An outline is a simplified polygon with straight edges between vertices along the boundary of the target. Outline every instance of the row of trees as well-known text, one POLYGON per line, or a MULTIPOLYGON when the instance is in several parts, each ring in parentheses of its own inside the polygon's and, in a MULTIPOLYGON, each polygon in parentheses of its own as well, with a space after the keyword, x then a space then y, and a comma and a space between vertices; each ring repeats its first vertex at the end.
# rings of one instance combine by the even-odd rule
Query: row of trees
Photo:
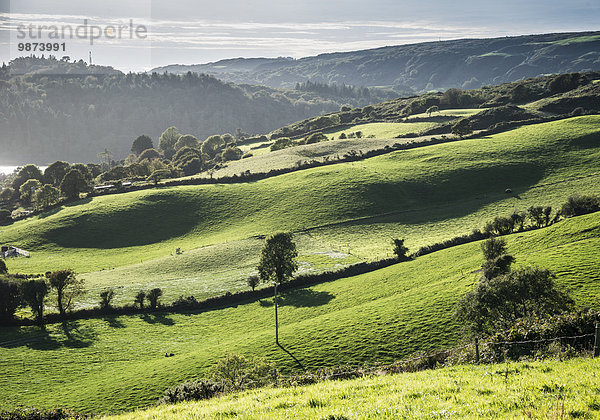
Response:
POLYGON ((90 191, 93 175, 100 172, 96 165, 72 164, 61 161, 57 161, 51 165, 43 172, 35 165, 30 164, 23 167, 11 177, 10 185, 0 191, 0 205, 6 209, 14 209, 20 205, 27 208, 31 207, 37 210, 44 210, 58 203, 61 199, 72 200, 78 199, 81 193, 90 191))
POLYGON ((7 275, 5 263, 0 259, 0 271, 4 271, 4 276, 0 277, 0 323, 8 323, 13 320, 16 310, 21 307, 26 307, 30 308, 37 322, 42 326, 44 318, 44 312, 48 296, 51 290, 55 292, 55 305, 59 312, 61 318, 65 318, 67 311, 73 308, 76 298, 85 293, 83 281, 77 278, 72 270, 60 270, 46 273, 45 278, 18 280, 7 275))

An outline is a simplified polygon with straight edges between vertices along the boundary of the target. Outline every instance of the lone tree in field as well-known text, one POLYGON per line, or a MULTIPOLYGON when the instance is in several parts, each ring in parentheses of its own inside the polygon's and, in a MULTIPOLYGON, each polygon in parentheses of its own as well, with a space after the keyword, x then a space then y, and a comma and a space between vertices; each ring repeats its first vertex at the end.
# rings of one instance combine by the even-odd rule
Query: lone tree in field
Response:
POLYGON ((59 270, 47 274, 50 285, 57 292, 57 307, 59 310, 61 317, 64 318, 67 311, 72 308, 75 298, 83 294, 85 291, 83 287, 83 280, 78 280, 72 270, 59 270))
POLYGON ((564 293, 557 289, 554 283, 555 275, 546 269, 534 267, 526 267, 511 271, 511 265, 515 260, 513 256, 506 253, 506 243, 503 239, 491 237, 482 244, 481 249, 486 260, 482 266, 483 274, 474 289, 467 293, 458 303, 455 314, 459 321, 475 334, 490 334, 497 330, 510 327, 517 319, 536 316, 543 317, 557 313, 570 307, 572 300, 564 293))
POLYGON ((281 284, 291 278, 293 273, 297 268, 297 264, 295 260, 298 254, 294 242, 292 241, 293 233, 285 232, 280 232, 268 237, 262 250, 260 260, 257 268, 259 272, 260 279, 264 282, 273 281, 281 284))
POLYGON ((465 118, 463 118, 453 125, 451 129, 452 134, 454 134, 460 137, 461 138, 467 135, 472 133, 473 131, 471 124, 469 120, 465 118))
POLYGON ((400 261, 405 261, 409 259, 408 255, 407 255, 409 250, 404 244, 404 239, 394 239, 392 240, 393 248, 393 252, 396 256, 399 262, 400 261))
POLYGON ((23 301, 26 305, 30 307, 39 325, 43 326, 43 316, 45 305, 45 301, 49 291, 48 284, 43 280, 29 280, 21 284, 21 293, 23 301))
POLYGON ((144 134, 136 138, 132 143, 131 152, 138 156, 144 151, 148 149, 153 149, 154 146, 151 138, 144 134))

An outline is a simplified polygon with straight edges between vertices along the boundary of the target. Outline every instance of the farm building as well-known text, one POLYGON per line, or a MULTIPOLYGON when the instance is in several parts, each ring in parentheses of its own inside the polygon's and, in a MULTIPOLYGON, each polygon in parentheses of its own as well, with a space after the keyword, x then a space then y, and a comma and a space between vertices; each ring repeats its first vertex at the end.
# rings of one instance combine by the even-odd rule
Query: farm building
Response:
POLYGON ((21 256, 30 257, 30 253, 27 251, 11 246, 1 246, 0 249, 0 258, 5 258, 21 256))

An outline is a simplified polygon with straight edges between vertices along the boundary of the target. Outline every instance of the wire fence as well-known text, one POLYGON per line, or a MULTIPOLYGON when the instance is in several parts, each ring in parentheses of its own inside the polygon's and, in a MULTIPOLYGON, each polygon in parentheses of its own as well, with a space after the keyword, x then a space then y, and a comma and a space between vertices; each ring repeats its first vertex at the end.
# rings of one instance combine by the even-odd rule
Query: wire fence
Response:
POLYGON ((281 384, 298 385, 328 380, 344 379, 403 372, 410 372, 461 363, 492 363, 509 360, 518 360, 531 355, 536 359, 557 355, 565 357, 589 355, 596 357, 600 356, 600 324, 596 324, 594 333, 526 340, 506 341, 478 341, 431 353, 424 354, 386 364, 354 366, 348 365, 333 367, 323 367, 299 374, 293 375, 282 375, 278 373, 274 374, 276 383, 281 384), (561 347, 552 349, 543 348, 538 345, 559 343, 561 347), (517 352, 514 347, 520 347, 517 352))

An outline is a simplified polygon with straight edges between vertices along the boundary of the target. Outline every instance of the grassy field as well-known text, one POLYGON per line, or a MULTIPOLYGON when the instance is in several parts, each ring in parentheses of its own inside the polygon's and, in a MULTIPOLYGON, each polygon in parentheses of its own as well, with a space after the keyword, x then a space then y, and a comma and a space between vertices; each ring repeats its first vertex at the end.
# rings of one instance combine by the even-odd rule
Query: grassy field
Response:
MULTIPOLYGON (((273 299, 264 299, 210 311, 185 313, 153 313, 118 317, 110 316, 61 324, 48 325, 44 330, 34 327, 0 329, 0 408, 23 404, 42 407, 65 406, 86 412, 107 413, 133 409, 153 403, 167 387, 202 375, 206 368, 227 353, 263 356, 272 361, 284 372, 295 369, 295 362, 273 344, 273 299), (165 352, 173 352, 175 357, 164 358, 165 352)), ((385 363, 404 358, 416 352, 449 347, 460 340, 459 327, 452 317, 455 303, 477 280, 477 271, 482 261, 479 243, 471 243, 441 251, 370 273, 287 292, 280 299, 280 342, 309 368, 342 364, 385 363)), ((595 306, 600 292, 600 212, 563 221, 549 228, 507 236, 509 251, 515 255, 518 263, 540 264, 557 272, 560 286, 570 291, 579 305, 595 306)))
POLYGON ((142 285, 165 286, 165 300, 173 300, 183 293, 203 296, 244 288, 243 278, 254 271, 261 244, 260 236, 280 230, 295 231, 303 269, 318 269, 391 255, 391 237, 404 237, 410 249, 471 231, 496 215, 524 209, 533 204, 557 206, 573 193, 600 193, 599 159, 600 117, 589 116, 521 128, 493 136, 397 152, 357 162, 340 164, 300 171, 252 183, 164 188, 100 197, 66 206, 60 210, 0 228, 2 242, 16 245, 32 252, 32 258, 9 260, 10 272, 40 273, 58 268, 72 268, 88 281, 90 291, 85 304, 95 303, 99 289, 110 285, 123 286, 116 300, 126 302, 142 285), (183 248, 183 255, 175 255, 175 248, 183 248), (512 188, 513 194, 505 194, 505 188, 512 188))
POLYGON ((349 128, 330 130, 325 130, 324 133, 330 138, 334 137, 336 141, 343 132, 347 136, 358 131, 362 132, 362 137, 365 138, 372 136, 372 138, 381 139, 387 139, 394 138, 400 135, 411 133, 416 133, 432 127, 436 124, 433 122, 426 122, 386 123, 380 122, 378 123, 368 123, 355 125, 349 128))
POLYGON ((438 418, 485 419, 523 419, 600 418, 600 391, 597 374, 600 370, 600 359, 573 359, 566 361, 523 362, 503 365, 457 366, 430 371, 364 378, 345 381, 331 381, 295 388, 273 388, 247 391, 206 401, 164 406, 109 418, 113 420, 150 419, 178 420, 183 419, 219 419, 230 417, 241 419, 356 419, 370 418, 387 419, 438 418))

